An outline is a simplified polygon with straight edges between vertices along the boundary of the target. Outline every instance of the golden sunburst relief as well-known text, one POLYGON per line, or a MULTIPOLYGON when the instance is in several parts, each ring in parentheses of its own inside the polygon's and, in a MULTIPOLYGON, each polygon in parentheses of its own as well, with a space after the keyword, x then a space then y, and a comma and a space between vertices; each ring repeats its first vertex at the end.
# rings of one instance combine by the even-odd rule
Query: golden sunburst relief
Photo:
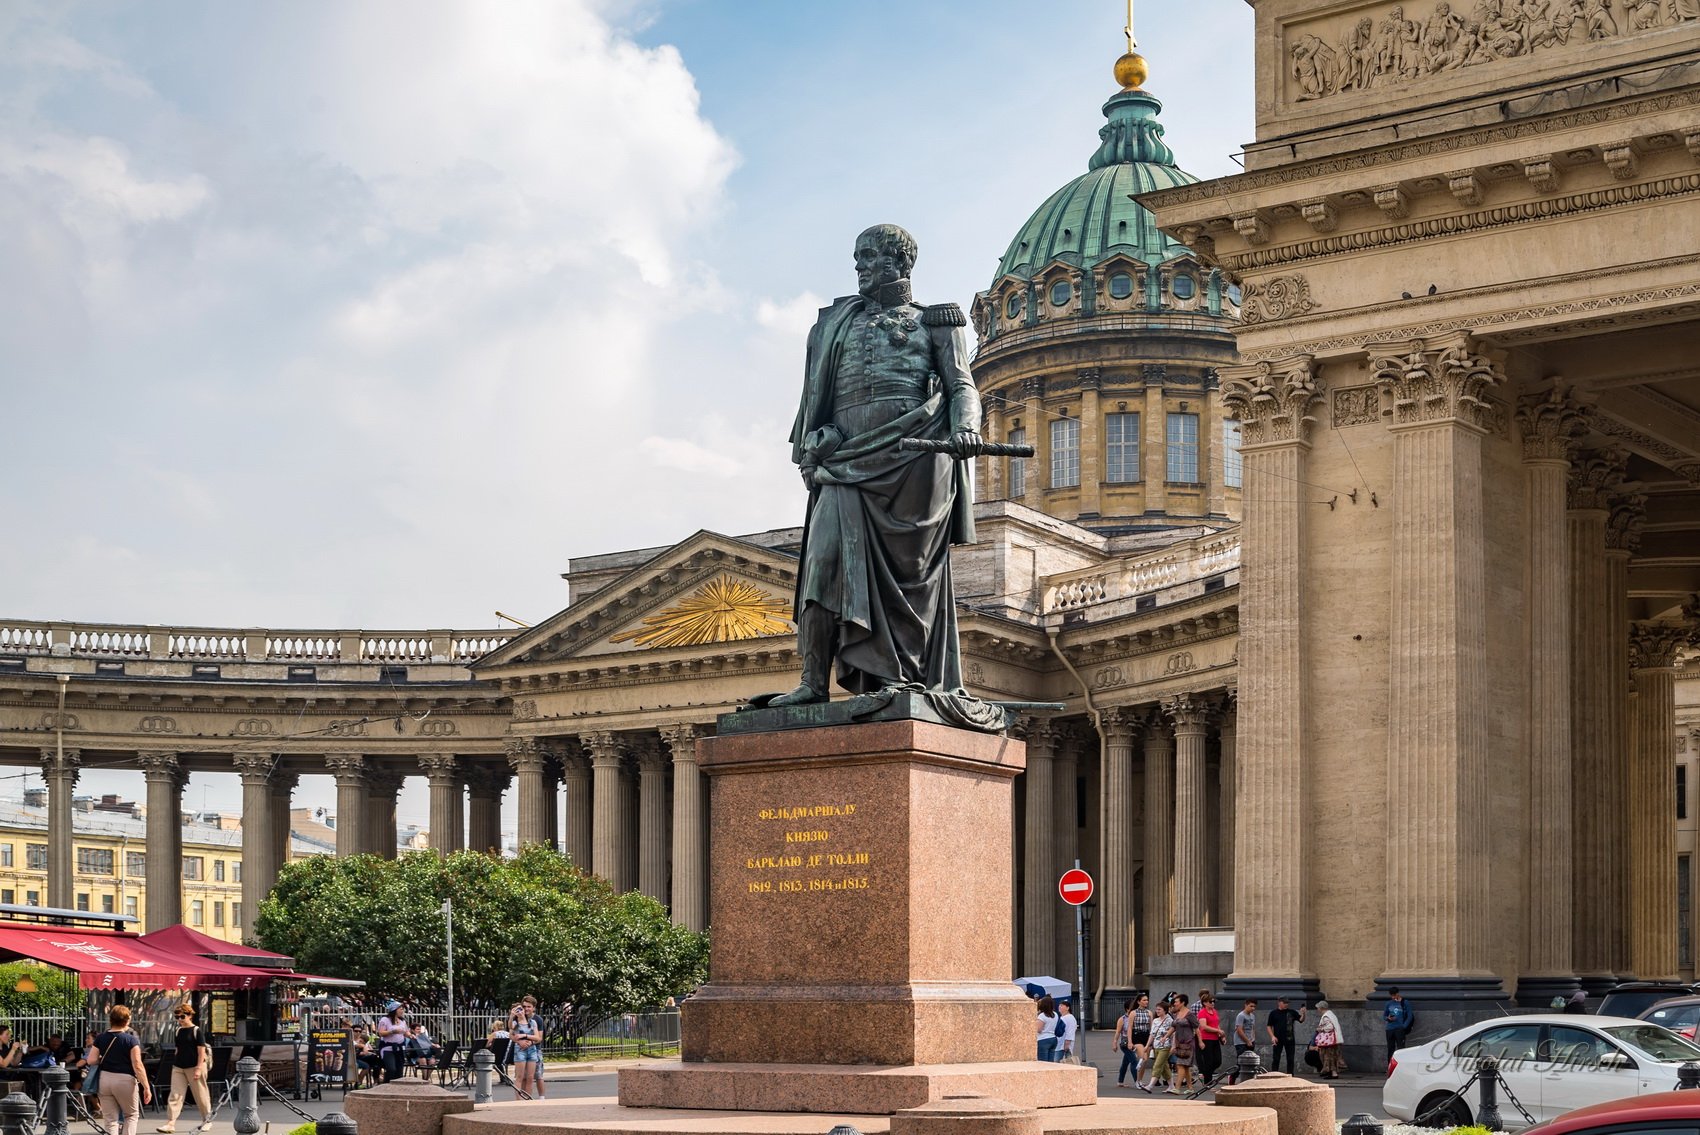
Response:
POLYGON ((790 606, 753 585, 726 575, 709 582, 681 602, 644 618, 642 627, 612 637, 611 642, 635 641, 643 647, 669 647, 733 641, 792 633, 790 606))

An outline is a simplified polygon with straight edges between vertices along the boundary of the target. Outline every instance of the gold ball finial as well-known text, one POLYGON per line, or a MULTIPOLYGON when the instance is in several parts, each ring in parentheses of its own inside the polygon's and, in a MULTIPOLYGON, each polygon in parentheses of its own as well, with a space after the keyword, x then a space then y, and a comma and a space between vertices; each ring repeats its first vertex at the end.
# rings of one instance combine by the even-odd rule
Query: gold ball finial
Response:
POLYGON ((1149 67, 1145 58, 1132 50, 1118 58, 1114 67, 1114 77, 1123 90, 1132 90, 1143 86, 1149 75, 1149 67))

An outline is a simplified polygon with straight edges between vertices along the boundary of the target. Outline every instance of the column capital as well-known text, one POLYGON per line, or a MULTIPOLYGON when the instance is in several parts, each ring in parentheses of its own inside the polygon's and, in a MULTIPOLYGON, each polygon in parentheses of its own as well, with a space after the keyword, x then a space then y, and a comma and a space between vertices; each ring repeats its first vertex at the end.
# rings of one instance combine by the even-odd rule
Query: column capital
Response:
POLYGON ((1230 686, 1223 689, 1218 707, 1218 723, 1221 728, 1231 729, 1237 727, 1237 711, 1238 693, 1237 686, 1230 686))
POLYGON ((1522 443, 1522 453, 1524 462, 1547 462, 1568 463, 1579 439, 1587 432, 1594 406, 1578 397, 1570 384, 1555 378, 1550 389, 1542 393, 1526 395, 1519 400, 1516 416, 1522 443))
POLYGON ((1415 338, 1403 343, 1367 343, 1372 374, 1385 399, 1391 399, 1391 428, 1453 422, 1486 432, 1492 428, 1491 409, 1485 398, 1488 391, 1506 380, 1500 366, 1478 350, 1479 344, 1469 332, 1460 332, 1435 340, 1415 338))
POLYGON ((61 751, 51 747, 44 747, 39 750, 44 777, 54 777, 62 767, 74 786, 77 779, 81 761, 80 749, 67 747, 62 750, 63 765, 60 764, 61 751))
POLYGON ((1203 694, 1187 693, 1164 698, 1162 704, 1162 711, 1173 723, 1177 735, 1202 735, 1205 731, 1213 710, 1212 701, 1203 694))
POLYGON ((1645 524, 1647 494, 1626 492, 1612 498, 1605 531, 1605 541, 1608 554, 1615 552, 1630 556, 1639 549, 1645 524))
POLYGON ((696 761, 696 741, 708 734, 704 726, 692 723, 680 723, 661 727, 659 734, 669 749, 675 764, 696 761))
POLYGON ((461 771, 468 788, 469 795, 482 798, 499 798, 511 785, 513 778, 512 772, 506 768, 483 764, 474 764, 463 767, 461 771))
POLYGON ((367 784, 370 792, 377 795, 394 797, 399 791, 404 781, 403 774, 387 769, 372 769, 367 776, 367 784))
POLYGON ((270 779, 274 792, 292 792, 299 785, 300 773, 282 771, 274 766, 270 779))
POLYGON ((1132 736, 1139 726, 1139 717, 1132 707, 1124 706, 1111 706, 1099 712, 1099 729, 1106 742, 1113 736, 1119 739, 1121 743, 1131 743, 1132 736))
POLYGON ((364 786, 366 771, 365 757, 360 754, 337 753, 328 755, 324 758, 326 767, 334 777, 339 788, 351 786, 364 786))
POLYGON ((149 783, 166 782, 180 785, 186 781, 187 775, 180 765, 177 752, 168 750, 143 750, 137 752, 137 762, 143 771, 145 780, 149 783))
POLYGON ((538 737, 511 737, 504 740, 504 754, 508 764, 515 773, 540 772, 544 770, 548 760, 548 756, 538 737))
MULTIPOLYGON (((1682 622, 1655 620, 1631 622, 1629 630, 1629 651, 1632 672, 1673 668, 1682 652, 1700 640, 1700 633, 1693 619, 1685 617, 1682 622)), ((1690 611, 1685 608, 1686 617, 1690 611)))
POLYGON ((661 738, 654 733, 635 733, 631 738, 629 746, 631 754, 640 771, 652 773, 664 771, 670 762, 668 756, 663 754, 661 738))
POLYGON ((593 764, 600 765, 611 763, 619 764, 624 754, 624 744, 617 732, 606 730, 600 730, 580 734, 579 738, 585 749, 589 751, 593 764))
POLYGON ((1614 446, 1602 449, 1581 451, 1576 452, 1572 460, 1568 483, 1567 507, 1571 510, 1608 510, 1625 479, 1627 452, 1614 446))
POLYGON ((1026 743, 1028 760, 1052 760, 1060 737, 1060 729, 1054 719, 1046 716, 1024 714, 1019 717, 1011 731, 1026 743))
MULTIPOLYGON (((244 752, 233 755, 232 762, 244 785, 267 782, 276 763, 275 755, 267 753, 244 752)), ((331 758, 327 758, 328 764, 331 758)))
POLYGON ((1263 445, 1309 444, 1309 427, 1315 421, 1311 410, 1323 395, 1315 376, 1313 355, 1302 354, 1279 360, 1221 368, 1219 372, 1222 403, 1229 415, 1242 423, 1242 450, 1263 445))
POLYGON ((426 753, 418 756, 417 761, 420 769, 430 782, 446 781, 453 782, 459 769, 457 755, 447 753, 426 753))

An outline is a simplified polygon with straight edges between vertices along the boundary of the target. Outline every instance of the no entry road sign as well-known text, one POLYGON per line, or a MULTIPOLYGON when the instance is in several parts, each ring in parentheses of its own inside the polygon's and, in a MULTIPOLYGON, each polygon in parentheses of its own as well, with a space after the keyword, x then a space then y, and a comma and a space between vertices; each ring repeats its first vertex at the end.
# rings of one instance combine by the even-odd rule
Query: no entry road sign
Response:
POLYGON ((1094 889, 1093 879, 1086 871, 1076 868, 1064 872, 1059 881, 1059 892, 1062 900, 1073 906, 1080 906, 1091 899, 1094 889))

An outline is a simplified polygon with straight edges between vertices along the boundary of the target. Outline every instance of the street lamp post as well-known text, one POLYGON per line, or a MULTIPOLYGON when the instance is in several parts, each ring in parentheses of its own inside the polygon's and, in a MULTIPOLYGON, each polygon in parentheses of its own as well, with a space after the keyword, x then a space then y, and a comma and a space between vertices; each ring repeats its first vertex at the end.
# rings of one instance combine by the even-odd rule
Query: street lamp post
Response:
POLYGON ((445 1037, 453 1035, 454 977, 452 900, 445 899, 440 910, 445 918, 447 954, 447 1013, 445 1029, 445 1037))

